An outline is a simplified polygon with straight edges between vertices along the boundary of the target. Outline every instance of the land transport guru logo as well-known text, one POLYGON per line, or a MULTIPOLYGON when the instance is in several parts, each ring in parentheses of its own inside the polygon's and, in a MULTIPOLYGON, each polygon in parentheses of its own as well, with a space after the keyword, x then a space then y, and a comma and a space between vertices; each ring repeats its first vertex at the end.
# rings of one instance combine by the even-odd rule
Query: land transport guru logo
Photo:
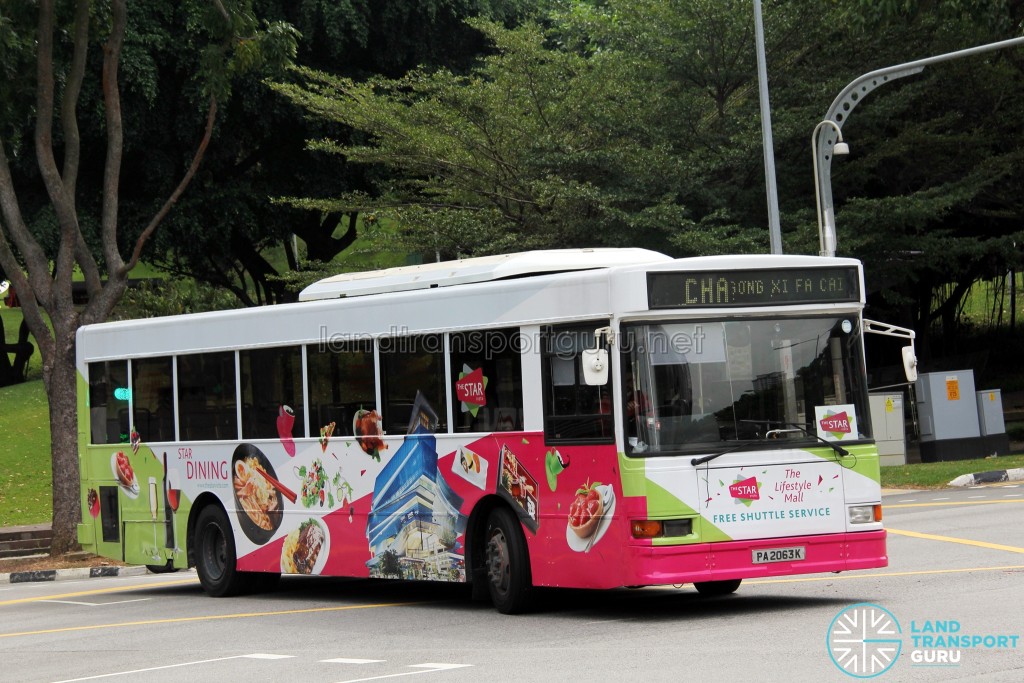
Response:
MULTIPOLYGON (((903 652, 904 634, 899 622, 891 612, 881 606, 869 603, 858 603, 839 612, 829 625, 826 642, 830 658, 841 671, 854 678, 872 678, 882 675, 894 665, 903 652)), ((962 658, 962 650, 1000 650, 1017 649, 1021 636, 1014 634, 983 634, 966 632, 959 621, 950 619, 927 619, 922 621, 912 620, 908 637, 911 648, 909 655, 912 667, 960 667, 962 658)))
POLYGON ((869 678, 881 675, 895 663, 902 649, 901 628, 897 619, 886 609, 870 603, 859 603, 845 609, 834 618, 829 627, 827 641, 829 654, 834 664, 843 672, 853 677, 869 678))

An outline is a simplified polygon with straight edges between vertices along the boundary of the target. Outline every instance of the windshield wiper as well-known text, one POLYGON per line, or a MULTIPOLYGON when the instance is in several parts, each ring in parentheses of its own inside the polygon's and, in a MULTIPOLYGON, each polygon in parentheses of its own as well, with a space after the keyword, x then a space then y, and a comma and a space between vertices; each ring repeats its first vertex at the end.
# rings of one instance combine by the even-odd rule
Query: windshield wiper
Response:
MULTIPOLYGON (((846 456, 850 455, 849 451, 836 443, 826 440, 815 433, 811 433, 799 424, 770 420, 739 420, 744 423, 763 424, 767 426, 776 425, 794 428, 789 430, 783 429, 776 429, 766 430, 765 439, 770 439, 780 434, 798 432, 814 438, 833 449, 840 456, 846 456)), ((691 459, 691 466, 697 466, 702 465, 728 453, 733 452, 752 445, 763 443, 762 439, 754 439, 745 441, 718 452, 697 458, 691 459)))
POLYGON ((827 440, 815 433, 811 433, 801 425, 797 423, 791 423, 765 419, 767 420, 740 420, 740 422, 759 424, 763 424, 767 426, 774 425, 779 425, 783 427, 790 427, 793 429, 775 429, 767 430, 765 434, 765 438, 773 438, 780 434, 798 432, 813 438, 835 450, 841 456, 847 456, 850 454, 848 450, 833 442, 827 440))
POLYGON ((761 440, 746 440, 748 441, 741 442, 733 446, 712 454, 696 458, 691 459, 691 466, 698 466, 711 461, 721 456, 761 442, 761 440))

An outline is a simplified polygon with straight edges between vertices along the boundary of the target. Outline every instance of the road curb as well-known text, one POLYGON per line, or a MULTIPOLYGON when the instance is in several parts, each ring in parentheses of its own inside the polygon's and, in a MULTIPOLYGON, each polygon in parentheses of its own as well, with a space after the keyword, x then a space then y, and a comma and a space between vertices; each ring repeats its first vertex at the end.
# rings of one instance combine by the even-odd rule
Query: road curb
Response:
POLYGON ((81 579, 123 576, 133 576, 146 574, 148 570, 143 566, 97 566, 99 567, 25 571, 0 574, 0 583, 21 583, 53 581, 71 579, 81 579))
POLYGON ((962 475, 949 482, 949 486, 959 487, 972 486, 977 484, 990 483, 998 483, 1012 481, 1024 481, 1024 468, 1014 468, 1016 469, 999 470, 970 474, 962 475))

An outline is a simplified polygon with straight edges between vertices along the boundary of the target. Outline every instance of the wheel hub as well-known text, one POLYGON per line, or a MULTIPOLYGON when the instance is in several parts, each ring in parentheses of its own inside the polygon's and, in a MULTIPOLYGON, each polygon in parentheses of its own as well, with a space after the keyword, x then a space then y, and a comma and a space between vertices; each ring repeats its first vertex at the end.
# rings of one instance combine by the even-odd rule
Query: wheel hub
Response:
POLYGON ((500 530, 496 530, 489 539, 487 546, 487 562, 488 578, 492 586, 501 593, 507 590, 510 574, 510 564, 508 558, 507 542, 500 530))

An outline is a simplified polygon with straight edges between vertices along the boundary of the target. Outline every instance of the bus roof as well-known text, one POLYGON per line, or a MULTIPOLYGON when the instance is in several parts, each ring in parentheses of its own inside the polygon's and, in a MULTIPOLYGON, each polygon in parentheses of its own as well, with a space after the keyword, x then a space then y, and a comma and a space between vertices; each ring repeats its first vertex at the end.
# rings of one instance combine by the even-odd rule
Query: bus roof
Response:
MULTIPOLYGON (((297 303, 84 325, 78 330, 77 356, 81 372, 86 363, 130 357, 150 357, 378 337, 388 337, 478 329, 583 322, 621 316, 661 314, 676 306, 652 308, 649 287, 651 274, 734 272, 749 270, 765 271, 836 266, 859 267, 859 262, 846 258, 758 254, 698 257, 674 260, 659 253, 639 249, 562 250, 476 259, 361 274, 367 286, 358 294, 369 294, 377 286, 380 296, 350 296, 341 285, 332 295, 320 290, 318 299, 297 303), (463 276, 460 287, 442 280, 452 273, 463 276)), ((768 308, 747 308, 696 307, 689 315, 733 315, 751 311, 761 314, 768 308)), ((833 304, 845 307, 863 305, 863 283, 860 279, 860 301, 833 304)), ((820 310, 820 304, 800 303, 801 310, 820 310)), ((779 304, 792 311, 795 301, 784 301, 779 304)))
POLYGON ((323 279, 305 288, 299 295, 299 301, 320 300, 484 282, 545 274, 671 261, 671 257, 654 251, 637 248, 592 248, 545 250, 469 258, 459 260, 398 267, 381 270, 340 274, 323 279))

